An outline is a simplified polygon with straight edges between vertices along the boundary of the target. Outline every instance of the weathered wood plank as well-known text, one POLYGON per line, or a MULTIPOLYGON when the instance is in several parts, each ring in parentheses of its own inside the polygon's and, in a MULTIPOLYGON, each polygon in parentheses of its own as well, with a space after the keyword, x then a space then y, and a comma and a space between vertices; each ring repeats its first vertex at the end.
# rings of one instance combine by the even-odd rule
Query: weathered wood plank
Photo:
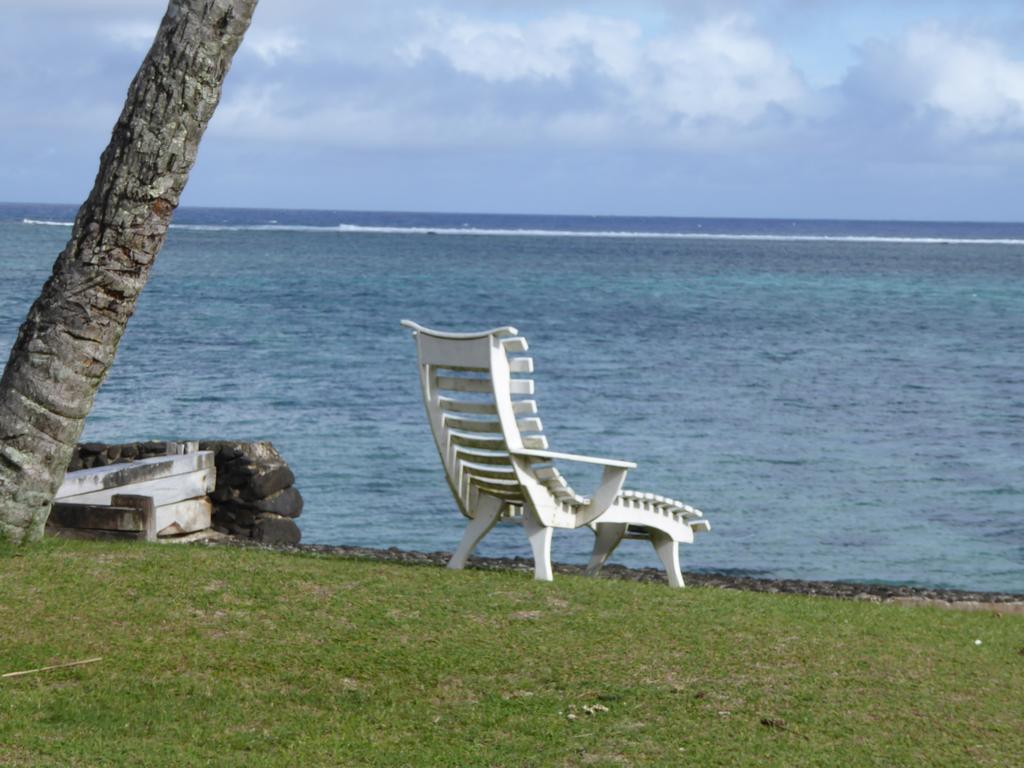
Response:
MULTIPOLYGON (((108 490, 115 494, 119 488, 136 485, 143 482, 187 474, 200 470, 214 471, 214 455, 210 450, 179 455, 157 457, 121 464, 69 472, 56 494, 56 500, 69 500, 80 496, 108 490)), ((75 502, 91 501, 75 498, 75 502)), ((190 497, 184 496, 174 501, 190 497)), ((109 503, 104 499, 99 503, 109 503)))
POLYGON ((152 497, 156 506, 160 507, 186 500, 204 496, 213 490, 215 483, 215 472, 212 468, 182 474, 135 482, 85 493, 61 497, 59 501, 86 504, 111 504, 113 496, 120 494, 142 495, 152 497))
POLYGON ((122 494, 114 494, 110 505, 90 503, 86 504, 59 502, 54 504, 49 521, 50 525, 68 529, 116 532, 136 535, 151 541, 160 536, 164 537, 184 534, 204 530, 211 526, 212 516, 212 504, 206 497, 194 498, 158 506, 154 505, 152 497, 122 494))
POLYGON ((194 532, 210 528, 212 523, 212 505, 210 501, 205 498, 195 498, 156 507, 156 535, 162 537, 194 532))
POLYGON ((53 505, 49 520, 51 524, 66 528, 81 528, 101 530, 114 530, 130 532, 145 532, 145 513, 137 508, 94 504, 75 504, 58 502, 53 505))
POLYGON ((121 494, 114 494, 111 505, 79 504, 60 502, 54 504, 48 521, 50 525, 62 528, 127 533, 152 541, 156 539, 156 509, 152 498, 144 496, 121 494))

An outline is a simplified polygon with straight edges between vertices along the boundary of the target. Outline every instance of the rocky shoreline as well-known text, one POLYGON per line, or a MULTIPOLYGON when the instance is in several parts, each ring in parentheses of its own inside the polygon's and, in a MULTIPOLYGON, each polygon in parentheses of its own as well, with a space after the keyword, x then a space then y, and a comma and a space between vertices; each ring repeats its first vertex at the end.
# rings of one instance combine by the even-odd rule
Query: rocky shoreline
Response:
MULTIPOLYGON (((982 610, 1000 613, 1024 613, 1024 594, 981 592, 893 585, 783 579, 771 579, 706 572, 686 572, 683 577, 689 586, 784 594, 792 594, 915 605, 922 604, 965 610, 982 610)), ((204 544, 250 547, 282 552, 374 560, 443 567, 451 555, 447 552, 425 552, 338 545, 298 544, 269 544, 228 537, 204 544)), ((519 557, 501 558, 471 557, 469 567, 474 569, 533 573, 533 559, 519 557)), ((641 582, 665 582, 664 574, 656 568, 630 568, 609 563, 602 571, 602 577, 641 582)), ((583 566, 568 564, 554 564, 555 573, 581 575, 583 566)))

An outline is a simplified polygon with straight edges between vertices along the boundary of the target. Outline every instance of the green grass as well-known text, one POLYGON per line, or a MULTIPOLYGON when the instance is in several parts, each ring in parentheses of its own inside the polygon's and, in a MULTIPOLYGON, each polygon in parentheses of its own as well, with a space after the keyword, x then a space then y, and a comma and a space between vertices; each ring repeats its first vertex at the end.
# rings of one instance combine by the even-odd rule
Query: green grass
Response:
POLYGON ((524 575, 442 569, 236 549, 51 541, 35 547, 0 550, 0 673, 102 655, 99 663, 0 681, 0 766, 371 765, 458 766, 689 765, 708 766, 1015 765, 1024 753, 1024 617, 785 596, 559 577, 553 584, 535 583, 524 575))

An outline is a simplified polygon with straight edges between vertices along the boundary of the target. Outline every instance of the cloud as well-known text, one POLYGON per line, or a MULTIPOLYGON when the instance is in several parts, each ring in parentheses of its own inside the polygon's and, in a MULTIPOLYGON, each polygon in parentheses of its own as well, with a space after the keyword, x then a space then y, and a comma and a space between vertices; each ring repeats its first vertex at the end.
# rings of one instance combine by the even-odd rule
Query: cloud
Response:
POLYGON ((424 31, 401 47, 398 53, 414 65, 432 52, 446 59, 457 72, 476 76, 490 82, 508 82, 524 79, 549 79, 567 83, 572 79, 574 71, 592 61, 603 71, 621 76, 628 74, 635 66, 635 46, 642 33, 636 24, 628 21, 574 14, 560 15, 525 24, 503 23, 475 20, 462 16, 432 12, 423 15, 424 31))
POLYGON ((813 95, 784 52, 759 33, 751 17, 734 14, 705 20, 684 31, 651 35, 632 20, 578 13, 563 13, 522 23, 484 21, 436 12, 426 15, 420 32, 396 50, 409 67, 426 66, 432 60, 441 60, 457 75, 476 79, 490 86, 490 96, 507 89, 511 102, 527 88, 562 95, 548 100, 549 123, 541 132, 549 136, 564 136, 568 127, 579 124, 585 142, 639 133, 655 142, 674 141, 703 144, 709 136, 709 123, 718 123, 726 132, 784 115, 799 116, 813 112, 813 95))
POLYGON ((654 40, 644 52, 646 72, 638 87, 646 104, 660 105, 674 114, 694 118, 720 118, 749 125, 774 107, 801 113, 808 109, 811 96, 801 77, 784 53, 767 39, 757 34, 752 21, 744 16, 729 16, 702 23, 688 34, 654 40))
POLYGON ((1003 46, 991 39, 969 35, 959 37, 935 24, 929 24, 911 31, 904 41, 902 53, 905 74, 919 85, 918 102, 922 107, 942 113, 956 132, 988 134, 1024 128, 1024 61, 1012 58, 1003 46))
POLYGON ((889 42, 874 41, 864 47, 862 62, 851 72, 849 80, 858 83, 856 89, 861 95, 910 114, 916 122, 932 126, 930 133, 936 138, 958 141, 1024 132, 1024 60, 1014 57, 997 39, 929 22, 912 27, 901 37, 889 42))
MULTIPOLYGON (((604 210, 614 209, 615 188, 638 190, 622 198, 641 209, 640 189, 649 188, 659 211, 698 188, 697 204, 718 195, 725 213, 739 199, 772 201, 764 189, 785 188, 814 209, 884 210, 883 199, 927 211, 920 198, 958 195, 968 210, 980 210, 991 178, 1015 190, 1024 158, 1024 50, 1015 44, 1024 25, 1020 2, 969 3, 965 0, 844 3, 803 0, 642 0, 630 3, 557 0, 389 0, 347 5, 331 0, 263 1, 235 61, 206 141, 201 167, 238 151, 256 169, 273 158, 320 154, 307 173, 309 183, 362 157, 366 168, 390 158, 397 179, 404 163, 423 163, 422 193, 428 201, 448 166, 470 184, 504 173, 526 186, 559 170, 568 201, 589 200, 604 210), (598 201, 596 189, 606 189, 610 203, 598 201)), ((16 169, 33 146, 54 146, 90 167, 108 137, 128 84, 158 25, 167 0, 0 0, 5 16, 0 28, 0 101, 10 107, 0 165, 16 169)), ((999 199, 1011 212, 1015 192, 999 199)), ((67 175, 54 166, 47 179, 67 175)))
POLYGON ((255 29, 247 35, 243 51, 254 53, 265 65, 272 66, 283 60, 294 57, 303 47, 302 41, 297 37, 289 33, 278 31, 270 32, 259 29, 255 29))

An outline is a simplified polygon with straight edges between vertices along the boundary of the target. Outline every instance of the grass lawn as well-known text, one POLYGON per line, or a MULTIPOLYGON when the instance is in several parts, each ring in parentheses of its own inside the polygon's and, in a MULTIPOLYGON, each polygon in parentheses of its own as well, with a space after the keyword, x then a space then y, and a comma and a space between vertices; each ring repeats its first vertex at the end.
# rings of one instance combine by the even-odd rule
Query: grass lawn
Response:
POLYGON ((1024 617, 810 598, 563 577, 541 584, 519 574, 466 571, 238 549, 45 540, 40 546, 0 550, 0 674, 102 655, 99 663, 0 680, 0 766, 249 766, 368 765, 453 766, 698 765, 703 766, 1020 765, 1024 759, 1024 617))

